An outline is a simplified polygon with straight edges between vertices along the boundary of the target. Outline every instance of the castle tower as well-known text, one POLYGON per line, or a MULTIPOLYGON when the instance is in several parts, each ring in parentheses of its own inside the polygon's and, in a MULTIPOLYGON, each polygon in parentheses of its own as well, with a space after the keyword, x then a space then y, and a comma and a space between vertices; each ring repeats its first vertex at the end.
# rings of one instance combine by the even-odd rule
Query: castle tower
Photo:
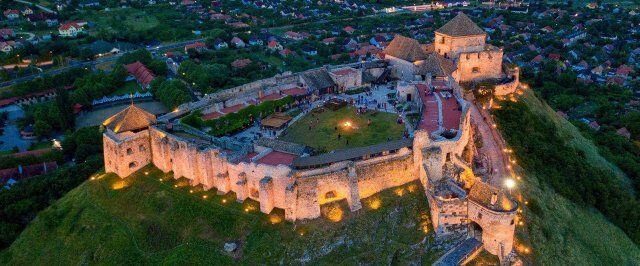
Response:
POLYGON ((112 172, 121 177, 126 177, 151 162, 151 153, 150 140, 148 127, 156 122, 156 116, 132 105, 104 121, 101 126, 104 128, 103 140, 105 172, 109 173, 112 172))
POLYGON ((468 205, 469 235, 481 241, 488 252, 498 256, 501 262, 512 251, 514 237, 517 208, 517 203, 508 198, 506 194, 501 190, 486 183, 478 180, 471 188, 468 197, 468 205))
POLYGON ((460 53, 465 52, 479 52, 484 50, 487 34, 468 17, 460 11, 457 16, 435 31, 435 38, 434 42, 435 52, 449 59, 457 59, 460 53))

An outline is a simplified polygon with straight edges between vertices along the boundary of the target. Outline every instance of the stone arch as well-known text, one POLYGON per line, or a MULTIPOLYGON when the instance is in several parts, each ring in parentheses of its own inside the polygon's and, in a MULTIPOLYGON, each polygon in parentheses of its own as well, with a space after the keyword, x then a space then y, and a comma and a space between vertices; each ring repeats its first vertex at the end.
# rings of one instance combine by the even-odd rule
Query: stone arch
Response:
POLYGON ((470 237, 475 238, 479 241, 482 242, 482 238, 483 232, 482 226, 474 221, 471 221, 468 226, 468 233, 470 237))

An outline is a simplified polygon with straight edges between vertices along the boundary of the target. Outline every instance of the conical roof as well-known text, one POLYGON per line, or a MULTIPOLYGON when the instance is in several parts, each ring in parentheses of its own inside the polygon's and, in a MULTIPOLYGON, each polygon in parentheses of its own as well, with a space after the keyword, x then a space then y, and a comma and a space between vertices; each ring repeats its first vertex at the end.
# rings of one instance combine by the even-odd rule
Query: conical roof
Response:
POLYGON ((455 37, 462 36, 468 36, 486 34, 482 29, 478 26, 467 16, 463 12, 459 12, 458 15, 448 22, 443 26, 436 30, 436 32, 455 37))
POLYGON ((140 108, 139 108, 132 104, 130 106, 109 118, 102 123, 102 125, 116 133, 141 129, 149 127, 152 124, 156 122, 156 117, 152 114, 147 112, 140 108))

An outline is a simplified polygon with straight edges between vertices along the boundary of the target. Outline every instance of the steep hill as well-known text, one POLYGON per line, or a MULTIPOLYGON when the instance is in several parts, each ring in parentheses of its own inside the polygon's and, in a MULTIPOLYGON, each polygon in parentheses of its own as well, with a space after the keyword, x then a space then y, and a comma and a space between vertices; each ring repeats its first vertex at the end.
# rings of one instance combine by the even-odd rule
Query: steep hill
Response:
MULTIPOLYGON (((519 103, 503 103, 502 109, 495 111, 502 132, 517 158, 519 165, 515 167, 522 175, 523 181, 518 184, 522 192, 521 202, 527 201, 525 208, 525 225, 519 228, 517 233, 520 243, 516 248, 522 252, 527 247, 532 255, 527 259, 537 265, 640 265, 640 250, 627 234, 587 203, 568 199, 552 187, 562 188, 565 195, 573 194, 589 183, 598 181, 586 179, 573 182, 571 186, 564 186, 563 180, 552 178, 546 175, 550 173, 562 173, 563 168, 574 167, 570 165, 559 165, 554 155, 558 153, 576 158, 590 168, 583 171, 597 170, 606 173, 611 182, 599 184, 603 186, 593 200, 597 203, 617 199, 618 195, 609 195, 604 192, 613 187, 619 187, 626 192, 631 189, 625 176, 620 170, 600 155, 596 146, 580 134, 579 130, 569 122, 559 117, 548 105, 537 98, 530 91, 521 96, 519 103), (543 139, 549 135, 554 135, 563 141, 543 139), (544 147, 548 142, 552 146, 544 147)), ((581 173, 579 169, 570 174, 589 177, 590 173, 581 173)), ((575 195, 574 199, 584 199, 575 195)))
POLYGON ((204 192, 199 187, 190 187, 185 180, 175 180, 151 167, 147 167, 132 177, 122 180, 113 175, 98 175, 96 179, 85 182, 40 214, 11 246, 0 255, 0 265, 52 265, 106 264, 115 265, 148 264, 223 265, 242 263, 248 265, 310 262, 332 264, 353 264, 366 261, 378 264, 399 263, 430 263, 442 254, 442 250, 435 250, 426 197, 419 183, 411 183, 363 200, 363 210, 352 214, 344 201, 322 207, 324 217, 309 222, 293 224, 283 221, 283 213, 277 211, 269 215, 259 214, 257 202, 236 203, 234 194, 219 196, 214 191, 204 192), (224 252, 224 244, 231 241, 239 244, 236 252, 224 252))

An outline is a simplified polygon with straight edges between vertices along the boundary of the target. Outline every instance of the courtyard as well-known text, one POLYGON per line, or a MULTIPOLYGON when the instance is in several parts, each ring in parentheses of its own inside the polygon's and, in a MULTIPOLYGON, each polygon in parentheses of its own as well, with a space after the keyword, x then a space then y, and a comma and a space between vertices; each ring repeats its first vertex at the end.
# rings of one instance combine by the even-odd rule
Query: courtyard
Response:
POLYGON ((404 125, 397 122, 398 117, 397 114, 369 110, 364 113, 358 114, 356 107, 351 106, 333 110, 327 108, 311 110, 307 115, 294 123, 279 137, 279 139, 304 145, 314 148, 317 153, 327 152, 333 150, 365 146, 371 145, 391 140, 396 140, 402 138, 406 130, 404 125))

